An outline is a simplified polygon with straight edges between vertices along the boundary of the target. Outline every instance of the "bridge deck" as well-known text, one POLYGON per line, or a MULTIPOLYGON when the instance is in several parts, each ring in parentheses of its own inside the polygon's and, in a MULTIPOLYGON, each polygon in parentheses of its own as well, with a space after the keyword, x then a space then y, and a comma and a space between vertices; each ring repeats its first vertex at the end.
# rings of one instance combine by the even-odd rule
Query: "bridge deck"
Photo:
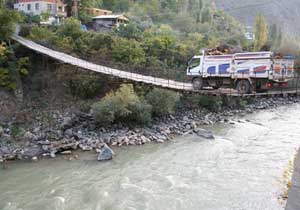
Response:
POLYGON ((74 57, 70 55, 53 50, 17 35, 14 35, 12 38, 19 43, 24 46, 37 52, 50 57, 63 63, 65 63, 82 68, 88 70, 128 80, 152 85, 165 88, 188 92, 192 92, 205 95, 220 95, 241 96, 245 97, 256 96, 277 95, 284 94, 296 94, 299 92, 296 90, 282 91, 283 90, 276 91, 272 91, 264 93, 259 93, 247 94, 241 95, 236 91, 232 89, 224 89, 214 90, 210 89, 202 90, 194 90, 191 83, 187 83, 181 82, 149 76, 145 76, 143 75, 120 70, 92 63, 82 59, 74 57))

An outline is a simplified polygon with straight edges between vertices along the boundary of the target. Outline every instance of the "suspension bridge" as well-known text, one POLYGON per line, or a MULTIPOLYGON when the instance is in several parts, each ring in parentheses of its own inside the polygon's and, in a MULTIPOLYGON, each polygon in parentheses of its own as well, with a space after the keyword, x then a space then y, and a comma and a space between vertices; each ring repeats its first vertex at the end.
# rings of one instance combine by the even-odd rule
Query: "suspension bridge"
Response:
POLYGON ((276 90, 263 93, 259 93, 245 94, 241 95, 236 91, 232 89, 224 89, 214 90, 210 89, 202 90, 194 90, 192 84, 168 79, 159 78, 151 76, 147 76, 135 73, 120 70, 100 65, 72 56, 65 53, 59 52, 41 45, 17 35, 15 35, 11 38, 16 41, 25 47, 30 49, 36 52, 50 57, 62 63, 71 65, 87 70, 123 79, 127 81, 132 81, 134 82, 147 84, 159 87, 171 89, 179 91, 190 92, 194 92, 199 94, 208 95, 215 95, 213 96, 221 95, 238 96, 249 97, 258 96, 262 96, 287 95, 296 94, 300 93, 298 90, 298 79, 297 82, 297 86, 292 88, 286 89, 276 90))

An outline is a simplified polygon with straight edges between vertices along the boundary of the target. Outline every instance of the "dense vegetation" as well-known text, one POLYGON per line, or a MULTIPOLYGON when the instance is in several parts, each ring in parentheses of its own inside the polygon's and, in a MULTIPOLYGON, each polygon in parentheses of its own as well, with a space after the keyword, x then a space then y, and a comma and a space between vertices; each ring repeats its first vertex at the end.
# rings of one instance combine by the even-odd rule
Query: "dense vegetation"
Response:
MULTIPOLYGON (((30 73, 30 90, 40 90, 47 88, 54 90, 50 83, 44 87, 39 84, 39 75, 36 68, 31 68, 30 63, 41 65, 33 55, 30 61, 27 56, 16 52, 16 48, 8 38, 14 33, 15 23, 22 21, 31 25, 22 27, 21 35, 47 46, 94 62, 129 71, 138 72, 142 74, 179 80, 183 80, 185 76, 186 63, 194 55, 198 53, 201 48, 214 48, 219 45, 225 44, 231 46, 235 51, 248 50, 260 50, 266 47, 276 50, 280 48, 282 37, 280 28, 275 25, 268 27, 265 19, 262 15, 258 15, 255 25, 256 40, 253 42, 245 40, 243 27, 231 17, 220 11, 208 0, 86 0, 82 0, 79 15, 79 20, 74 18, 68 18, 59 26, 40 26, 36 24, 45 17, 45 13, 40 17, 33 17, 22 15, 8 9, 0 8, 0 86, 10 90, 22 90, 22 81, 30 73), (116 13, 125 13, 131 20, 129 24, 121 26, 108 33, 99 33, 91 31, 83 31, 80 23, 87 23, 92 19, 85 12, 85 7, 99 7, 112 10, 116 13)), ((84 110, 89 111, 91 106, 95 117, 99 124, 108 124, 121 121, 149 124, 154 116, 162 116, 175 112, 177 107, 186 106, 193 108, 201 106, 216 111, 220 109, 225 103, 223 100, 206 97, 183 97, 171 91, 141 87, 135 87, 131 85, 121 85, 122 80, 112 84, 109 79, 82 72, 72 73, 76 70, 71 67, 67 67, 70 71, 66 72, 62 69, 51 66, 54 71, 53 79, 59 79, 68 94, 72 95, 76 100, 82 100, 93 99, 91 103, 84 104, 84 110), (95 103, 94 97, 98 97, 95 103)), ((69 5, 72 1, 66 1, 69 5)), ((40 74, 48 75, 44 72, 40 74)))
POLYGON ((84 8, 91 6, 100 6, 118 12, 125 12, 130 17, 131 21, 129 25, 122 25, 110 33, 83 32, 80 27, 80 21, 73 19, 68 19, 59 27, 42 28, 37 26, 29 30, 23 30, 24 34, 33 40, 68 53, 72 53, 78 56, 111 66, 118 67, 130 71, 136 71, 145 74, 149 74, 162 77, 170 77, 174 79, 179 79, 183 77, 187 61, 202 48, 211 48, 223 43, 230 44, 240 49, 247 45, 244 37, 242 28, 235 20, 223 13, 215 9, 213 5, 208 1, 196 0, 198 1, 156 1, 89 1, 82 1, 80 17, 84 22, 89 20, 86 14, 84 14, 84 8))

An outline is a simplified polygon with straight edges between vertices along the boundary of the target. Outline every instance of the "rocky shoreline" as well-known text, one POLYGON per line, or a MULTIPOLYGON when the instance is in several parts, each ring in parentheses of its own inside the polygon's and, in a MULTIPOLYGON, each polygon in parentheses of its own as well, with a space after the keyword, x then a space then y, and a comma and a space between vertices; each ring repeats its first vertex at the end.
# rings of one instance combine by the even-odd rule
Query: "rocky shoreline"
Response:
POLYGON ((9 124, 0 125, 0 162, 4 163, 9 160, 31 160, 35 161, 41 158, 46 157, 54 158, 58 155, 69 155, 70 159, 79 158, 71 152, 75 150, 90 151, 98 153, 98 160, 108 160, 113 158, 114 153, 111 148, 118 146, 141 145, 149 143, 163 143, 170 140, 176 135, 181 135, 193 133, 203 138, 213 139, 212 133, 203 129, 199 129, 199 127, 216 123, 232 123, 231 118, 237 115, 243 115, 252 113, 258 110, 262 110, 300 102, 300 96, 288 96, 290 97, 268 98, 264 98, 254 99, 252 103, 242 108, 236 108, 224 107, 220 112, 211 112, 205 109, 189 110, 182 110, 173 115, 166 116, 162 119, 155 119, 151 126, 145 127, 140 127, 131 128, 121 123, 113 125, 107 128, 97 128, 94 122, 92 115, 80 112, 73 114, 56 112, 52 114, 55 120, 54 126, 46 129, 42 129, 41 123, 37 122, 34 126, 23 133, 21 137, 16 141, 9 124))

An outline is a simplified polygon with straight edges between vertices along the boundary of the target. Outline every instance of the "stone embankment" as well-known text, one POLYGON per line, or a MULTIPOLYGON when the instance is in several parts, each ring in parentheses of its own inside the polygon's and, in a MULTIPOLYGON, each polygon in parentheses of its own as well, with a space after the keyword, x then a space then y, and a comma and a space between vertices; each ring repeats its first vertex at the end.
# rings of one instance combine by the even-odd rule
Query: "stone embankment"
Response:
POLYGON ((182 110, 173 115, 170 115, 162 119, 155 119, 152 125, 145 127, 140 127, 130 128, 126 125, 119 123, 106 128, 98 128, 94 122, 92 115, 84 113, 70 114, 52 113, 55 120, 54 126, 46 129, 37 120, 36 125, 29 129, 16 141, 9 123, 4 125, 0 126, 0 161, 15 160, 21 159, 34 160, 44 157, 49 157, 53 158, 59 155, 72 155, 74 150, 91 151, 99 153, 98 160, 107 160, 112 159, 114 153, 111 148, 115 146, 141 145, 149 143, 163 143, 172 139, 174 135, 194 134, 202 138, 213 139, 213 133, 199 128, 205 125, 210 125, 216 123, 234 123, 232 120, 238 115, 243 115, 255 112, 257 110, 261 110, 300 102, 300 97, 289 97, 285 98, 267 98, 255 99, 253 102, 242 109, 225 108, 218 112, 210 112, 204 109, 192 110, 182 110))

